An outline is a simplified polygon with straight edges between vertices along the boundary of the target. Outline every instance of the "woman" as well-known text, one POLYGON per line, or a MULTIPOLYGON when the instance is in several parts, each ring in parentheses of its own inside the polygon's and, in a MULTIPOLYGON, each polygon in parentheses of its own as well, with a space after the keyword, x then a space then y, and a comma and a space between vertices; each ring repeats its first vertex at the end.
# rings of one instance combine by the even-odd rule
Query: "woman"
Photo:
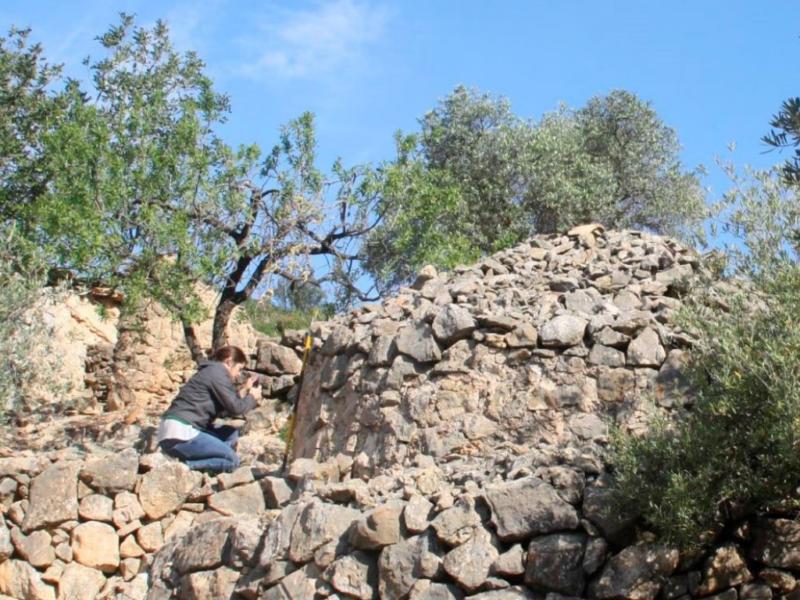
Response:
POLYGON ((201 364, 198 371, 180 390, 177 396, 162 417, 158 435, 159 445, 166 454, 180 459, 193 469, 217 472, 230 471, 239 466, 239 458, 235 450, 239 432, 232 426, 213 426, 215 419, 224 413, 234 416, 243 415, 257 406, 255 395, 260 396, 260 390, 252 390, 257 380, 257 376, 249 378, 243 387, 241 396, 237 393, 234 382, 248 361, 243 351, 237 346, 226 346, 217 350, 212 361, 201 364))

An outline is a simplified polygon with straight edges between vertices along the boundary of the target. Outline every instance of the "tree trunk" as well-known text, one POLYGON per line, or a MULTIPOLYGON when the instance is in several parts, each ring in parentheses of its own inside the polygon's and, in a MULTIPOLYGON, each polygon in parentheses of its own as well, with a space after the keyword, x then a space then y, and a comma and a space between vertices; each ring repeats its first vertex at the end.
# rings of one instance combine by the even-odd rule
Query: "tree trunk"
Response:
POLYGON ((186 343, 190 351, 192 358, 197 365, 208 357, 206 355, 199 343, 194 326, 190 323, 182 319, 182 324, 186 343))
POLYGON ((219 348, 230 343, 228 335, 228 326, 234 310, 238 304, 235 299, 227 296, 224 291, 219 303, 216 308, 214 318, 212 330, 212 346, 215 351, 219 348))

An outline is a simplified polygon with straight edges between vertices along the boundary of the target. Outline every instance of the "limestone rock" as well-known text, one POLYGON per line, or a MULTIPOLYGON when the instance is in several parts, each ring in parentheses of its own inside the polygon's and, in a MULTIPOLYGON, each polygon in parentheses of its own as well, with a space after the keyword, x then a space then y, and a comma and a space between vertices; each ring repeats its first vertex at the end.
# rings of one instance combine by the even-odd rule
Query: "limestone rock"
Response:
POLYGON ((32 532, 30 535, 26 536, 20 532, 20 530, 15 528, 12 532, 12 540, 17 551, 21 558, 25 560, 33 566, 40 569, 49 566, 55 559, 55 551, 52 545, 52 540, 51 536, 47 531, 41 530, 32 532))
POLYGON ((320 573, 319 569, 312 563, 290 574, 273 587, 269 589, 261 596, 261 600, 315 600, 316 596, 317 587, 316 583, 320 573))
POLYGON ((542 534, 560 530, 575 529, 579 521, 575 509, 561 498, 552 486, 535 477, 529 477, 495 486, 487 489, 487 498, 492 511, 492 520, 496 527, 498 536, 502 541, 509 542, 519 541, 538 534, 542 534))
POLYGON ((323 578, 330 583, 334 589, 344 595, 362 600, 371 600, 376 597, 378 586, 378 568, 376 556, 361 551, 357 551, 336 561, 323 573, 323 578))
POLYGON ((111 522, 113 517, 114 504, 112 499, 106 496, 98 494, 91 494, 81 499, 78 509, 78 513, 80 518, 87 521, 92 520, 104 522, 111 522))
POLYGON ((540 330, 540 341, 544 347, 566 347, 578 345, 582 340, 588 323, 587 319, 571 315, 562 315, 554 318, 543 325, 540 330))
POLYGON ((107 573, 113 573, 120 564, 119 540, 113 527, 104 523, 90 521, 77 526, 71 533, 71 543, 74 559, 83 565, 107 573))
POLYGON ((424 323, 420 323, 414 326, 409 325, 401 330, 396 339, 397 350, 401 353, 420 363, 436 362, 442 358, 442 353, 435 339, 430 325, 424 323))
POLYGON ((300 373, 302 368, 302 361, 295 351, 285 346, 269 342, 264 342, 259 345, 257 357, 257 369, 270 375, 281 375, 285 374, 296 375, 300 373))
POLYGON ((586 545, 586 536, 576 533, 563 533, 534 538, 528 548, 525 575, 525 583, 534 590, 545 592, 554 592, 575 597, 582 597, 585 585, 584 571, 582 567, 586 545))
POLYGON ((83 565, 78 563, 71 563, 65 566, 58 585, 58 600, 95 600, 106 582, 106 578, 101 571, 83 565))
POLYGON ((786 519, 766 519, 758 522, 755 538, 750 551, 750 557, 769 567, 796 570, 800 569, 800 523, 786 519))
POLYGON ((753 577, 749 570, 739 547, 734 544, 728 544, 717 549, 712 556, 707 559, 703 568, 703 579, 697 593, 704 596, 751 581, 753 577))
POLYGON ((80 472, 80 480, 87 484, 93 489, 107 495, 125 491, 132 491, 135 485, 139 466, 139 459, 136 452, 123 452, 121 453, 96 459, 84 465, 80 472))
POLYGON ((249 484, 236 487, 214 494, 208 498, 208 506, 214 510, 226 516, 255 516, 259 515, 265 511, 266 505, 263 492, 261 486, 257 481, 249 484))
POLYGON ((667 578, 671 575, 678 565, 678 551, 650 545, 638 545, 625 548, 607 563, 594 587, 594 595, 600 600, 654 600, 658 594, 667 578))
POLYGON ((486 582, 492 566, 499 556, 496 543, 489 532, 480 527, 469 540, 452 550, 444 557, 443 566, 448 575, 452 577, 459 586, 469 593, 476 591, 486 582))
POLYGON ((628 364, 639 367, 660 367, 666 358, 666 352, 660 342, 660 339, 657 332, 648 326, 630 343, 627 353, 627 360, 628 364))
POLYGON ((178 509, 196 486, 200 477, 199 473, 191 471, 185 464, 176 462, 168 462, 154 469, 143 476, 139 494, 139 499, 146 516, 153 520, 159 519, 178 509))
POLYGON ((180 588, 183 596, 195 600, 217 600, 223 598, 231 598, 235 587, 240 575, 237 571, 226 567, 222 567, 213 571, 192 572, 181 578, 180 588))
POLYGON ((447 306, 438 313, 432 324, 432 331, 437 340, 442 343, 445 348, 452 346, 457 341, 468 338, 477 327, 475 320, 466 308, 451 304, 447 306))
POLYGON ((9 529, 4 524, 0 526, 0 562, 4 561, 13 554, 14 548, 11 541, 11 537, 9 529))
POLYGON ((300 514, 292 530, 289 556, 293 562, 303 564, 313 559, 314 552, 326 543, 340 539, 354 521, 360 514, 357 510, 335 505, 326 504, 316 501, 307 505, 300 514))
POLYGON ((401 538, 401 516, 404 510, 404 505, 385 505, 367 512, 354 521, 350 530, 349 539, 350 544, 357 548, 364 550, 378 550, 385 546, 398 543, 401 538))
POLYGON ((56 596, 54 588, 43 582, 39 573, 29 564, 19 560, 11 559, 0 562, 0 592, 16 599, 29 600, 55 600, 56 596))
POLYGON ((162 551, 158 556, 167 563, 172 555, 174 568, 181 574, 205 570, 212 570, 222 566, 228 557, 230 544, 229 538, 231 530, 236 526, 236 520, 231 518, 221 518, 196 525, 184 536, 176 540, 177 544, 172 549, 171 553, 162 551))
POLYGON ((29 532, 36 529, 56 526, 66 521, 78 519, 77 479, 80 466, 79 462, 58 462, 46 469, 32 480, 28 499, 30 504, 21 525, 23 532, 29 532))
POLYGON ((431 524, 439 540, 445 544, 452 547, 462 544, 472 537, 476 529, 481 523, 480 515, 475 510, 473 502, 467 502, 447 509, 438 514, 431 524))

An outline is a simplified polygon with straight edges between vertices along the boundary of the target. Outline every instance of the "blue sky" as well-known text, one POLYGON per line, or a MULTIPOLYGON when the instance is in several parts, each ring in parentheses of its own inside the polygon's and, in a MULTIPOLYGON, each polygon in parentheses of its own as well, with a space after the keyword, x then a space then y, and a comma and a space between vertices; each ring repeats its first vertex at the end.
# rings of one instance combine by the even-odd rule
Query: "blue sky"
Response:
MULTIPOLYGON (((93 38, 106 30, 120 11, 138 14, 141 24, 167 19, 178 48, 198 50, 218 88, 232 96, 233 114, 221 133, 231 143, 256 142, 267 148, 275 142, 279 125, 309 109, 317 115, 320 166, 326 167, 338 155, 348 164, 392 158, 394 131, 416 129, 416 120, 460 83, 509 98, 515 114, 536 119, 562 102, 580 108, 589 97, 622 87, 651 102, 664 121, 678 131, 686 165, 712 165, 714 156, 726 156, 728 143, 736 142, 735 163, 764 167, 784 159, 781 154, 765 154, 760 138, 768 131, 768 121, 787 97, 800 94, 795 72, 800 60, 800 16, 795 0, 673 0, 660 2, 641 0, 343 0, 257 2, 250 0, 149 0, 26 1, 0 3, 0 25, 30 26, 51 62, 65 62, 71 76, 88 77, 79 60, 100 50, 93 38)), ((706 184, 721 192, 726 182, 712 167, 706 184)))

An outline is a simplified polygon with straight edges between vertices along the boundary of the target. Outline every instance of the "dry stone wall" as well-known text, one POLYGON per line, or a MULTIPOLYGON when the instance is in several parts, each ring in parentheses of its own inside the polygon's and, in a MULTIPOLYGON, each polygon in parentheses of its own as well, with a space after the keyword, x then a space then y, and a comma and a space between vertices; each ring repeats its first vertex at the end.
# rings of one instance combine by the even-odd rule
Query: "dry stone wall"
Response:
POLYGON ((413 286, 379 305, 365 306, 317 330, 318 342, 299 407, 296 456, 324 460, 339 453, 354 458, 354 475, 375 474, 392 464, 412 465, 419 455, 442 461, 502 462, 527 447, 538 462, 565 462, 598 472, 598 458, 612 423, 626 430, 641 431, 656 412, 666 414, 692 401, 680 371, 690 339, 671 322, 679 291, 700 265, 698 253, 673 241, 637 231, 605 232, 600 226, 579 227, 564 235, 542 236, 445 277, 425 269, 413 286))
MULTIPOLYGON (((611 505, 603 452, 609 424, 640 431, 654 414, 675 412, 693 401, 680 372, 692 340, 672 323, 678 289, 700 268, 697 254, 672 241, 636 232, 605 232, 591 225, 560 236, 541 237, 444 278, 427 269, 412 288, 378 306, 362 308, 332 323, 315 325, 316 345, 300 398, 295 460, 280 473, 281 443, 257 436, 267 422, 275 432, 279 408, 250 417, 239 448, 251 458, 236 472, 211 478, 157 453, 69 449, 45 456, 30 454, 0 459, 0 594, 17 599, 110 600, 225 599, 554 600, 797 600, 800 596, 800 529, 792 513, 764 513, 730 525, 706 551, 684 554, 664 546, 631 515, 611 505)), ((259 354, 273 387, 299 367, 295 340, 263 347, 259 354)))

